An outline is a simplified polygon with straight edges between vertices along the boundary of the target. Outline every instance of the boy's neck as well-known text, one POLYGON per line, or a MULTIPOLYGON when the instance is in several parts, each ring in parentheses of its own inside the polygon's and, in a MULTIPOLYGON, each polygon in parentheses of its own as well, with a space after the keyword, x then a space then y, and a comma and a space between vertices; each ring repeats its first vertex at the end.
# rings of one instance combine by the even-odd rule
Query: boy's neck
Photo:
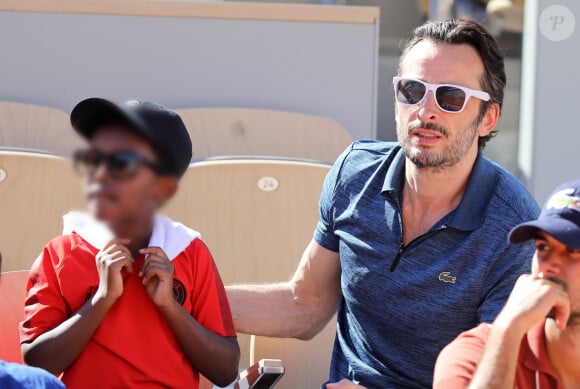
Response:
POLYGON ((134 258, 138 258, 140 255, 139 250, 148 247, 152 235, 154 222, 154 218, 150 218, 146 220, 136 220, 128 221, 110 227, 115 237, 126 239, 130 239, 131 241, 127 246, 134 258))

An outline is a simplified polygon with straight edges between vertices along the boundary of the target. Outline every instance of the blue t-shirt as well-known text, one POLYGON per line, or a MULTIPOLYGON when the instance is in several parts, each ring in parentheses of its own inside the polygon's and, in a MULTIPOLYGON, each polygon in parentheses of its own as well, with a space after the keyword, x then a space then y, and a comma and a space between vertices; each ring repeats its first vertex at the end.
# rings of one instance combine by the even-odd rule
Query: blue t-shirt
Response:
POLYGON ((433 371, 438 352, 458 335, 482 322, 491 322, 503 306, 518 276, 529 272, 534 244, 508 245, 507 233, 516 224, 536 218, 539 212, 536 202, 522 184, 509 173, 479 154, 462 199, 457 208, 434 225, 428 233, 402 247, 401 203, 404 182, 405 156, 398 144, 375 141, 359 141, 350 146, 339 158, 326 178, 320 201, 320 220, 315 233, 315 240, 324 247, 340 254, 342 299, 338 311, 337 334, 333 353, 330 376, 331 381, 348 378, 371 389, 400 388, 431 388, 433 371))
POLYGON ((27 366, 19 364, 0 361, 0 388, 5 389, 64 389, 65 387, 56 377, 46 371, 39 368, 27 366))

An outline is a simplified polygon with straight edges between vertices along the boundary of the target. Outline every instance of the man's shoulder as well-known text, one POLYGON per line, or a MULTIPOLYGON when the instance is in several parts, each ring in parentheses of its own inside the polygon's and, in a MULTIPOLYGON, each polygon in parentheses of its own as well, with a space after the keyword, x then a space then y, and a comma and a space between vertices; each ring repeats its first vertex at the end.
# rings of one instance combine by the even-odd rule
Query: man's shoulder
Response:
POLYGON ((391 142, 369 139, 364 139, 362 140, 358 140, 353 142, 350 147, 350 152, 349 154, 353 153, 365 155, 371 158, 379 158, 390 154, 394 151, 398 150, 400 147, 397 142, 391 142))
POLYGON ((475 343, 485 344, 490 334, 492 326, 488 323, 482 323, 477 326, 460 334, 455 340, 459 342, 464 341, 468 342, 475 343))
POLYGON ((478 358, 478 356, 482 351, 486 343, 491 331, 491 325, 484 322, 469 330, 463 332, 456 337, 450 344, 446 346, 442 355, 448 353, 452 354, 459 353, 467 353, 472 357, 478 358))
POLYGON ((488 159, 485 159, 488 168, 494 170, 497 178, 495 188, 493 192, 492 203, 497 210, 505 212, 495 212, 497 214, 501 214, 501 218, 510 224, 528 221, 537 217, 540 210, 536 201, 524 184, 512 174, 504 168, 488 159))
POLYGON ((443 349, 436 360, 433 387, 436 389, 450 387, 467 387, 483 355, 484 349, 492 327, 488 323, 483 323, 478 326, 462 333, 443 349))
POLYGON ((344 179, 355 178, 358 180, 363 176, 365 171, 369 172, 373 172, 380 166, 390 165, 387 161, 394 157, 400 149, 399 143, 374 140, 359 140, 352 143, 338 159, 335 164, 335 168, 338 168, 337 172, 340 177, 344 179))

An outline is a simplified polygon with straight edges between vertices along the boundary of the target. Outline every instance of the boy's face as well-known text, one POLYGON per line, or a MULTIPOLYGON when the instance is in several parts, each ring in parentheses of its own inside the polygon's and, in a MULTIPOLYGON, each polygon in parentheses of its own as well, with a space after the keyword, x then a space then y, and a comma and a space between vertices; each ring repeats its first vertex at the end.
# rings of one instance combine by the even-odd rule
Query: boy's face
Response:
MULTIPOLYGON (((117 177, 107 168, 106 163, 101 163, 92 174, 87 175, 85 183, 86 198, 89 211, 95 218, 109 224, 113 229, 136 222, 148 220, 175 192, 177 185, 177 179, 172 176, 160 176, 145 163, 140 163, 134 175, 122 178, 117 177)), ((158 162, 155 154, 148 142, 128 128, 121 125, 113 124, 100 128, 93 136, 90 142, 90 149, 107 156, 122 152, 133 153, 149 161, 158 162)))

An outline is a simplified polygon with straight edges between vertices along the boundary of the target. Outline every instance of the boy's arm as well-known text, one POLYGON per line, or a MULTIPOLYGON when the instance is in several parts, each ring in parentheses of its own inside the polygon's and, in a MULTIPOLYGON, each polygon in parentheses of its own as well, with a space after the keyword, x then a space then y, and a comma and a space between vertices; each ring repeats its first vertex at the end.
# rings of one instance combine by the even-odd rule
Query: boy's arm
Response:
POLYGON ((65 370, 70 364, 74 362, 88 342, 115 301, 122 295, 123 287, 122 269, 125 268, 132 273, 132 257, 125 245, 129 242, 122 240, 113 240, 107 244, 103 250, 97 254, 96 260, 100 278, 98 290, 91 300, 87 301, 75 314, 54 328, 43 333, 30 342, 23 343, 21 347, 24 362, 29 365, 40 367, 52 373, 57 374, 65 370))
POLYGON ((158 308, 167 321, 185 354, 193 367, 216 385, 224 387, 233 382, 237 378, 240 353, 239 345, 235 337, 223 337, 210 331, 200 324, 174 299, 170 306, 158 308))
POLYGON ((69 365, 73 363, 80 354, 102 321, 113 302, 98 298, 96 294, 93 298, 85 303, 78 312, 55 328, 44 333, 29 343, 23 343, 21 346, 23 359, 26 364, 42 368, 54 374, 58 374, 65 370, 69 365))
POLYGON ((151 247, 140 251, 147 256, 140 273, 148 294, 166 320, 193 368, 217 385, 226 386, 237 378, 240 350, 236 338, 218 335, 205 327, 199 322, 173 298, 173 265, 161 248, 151 247))

